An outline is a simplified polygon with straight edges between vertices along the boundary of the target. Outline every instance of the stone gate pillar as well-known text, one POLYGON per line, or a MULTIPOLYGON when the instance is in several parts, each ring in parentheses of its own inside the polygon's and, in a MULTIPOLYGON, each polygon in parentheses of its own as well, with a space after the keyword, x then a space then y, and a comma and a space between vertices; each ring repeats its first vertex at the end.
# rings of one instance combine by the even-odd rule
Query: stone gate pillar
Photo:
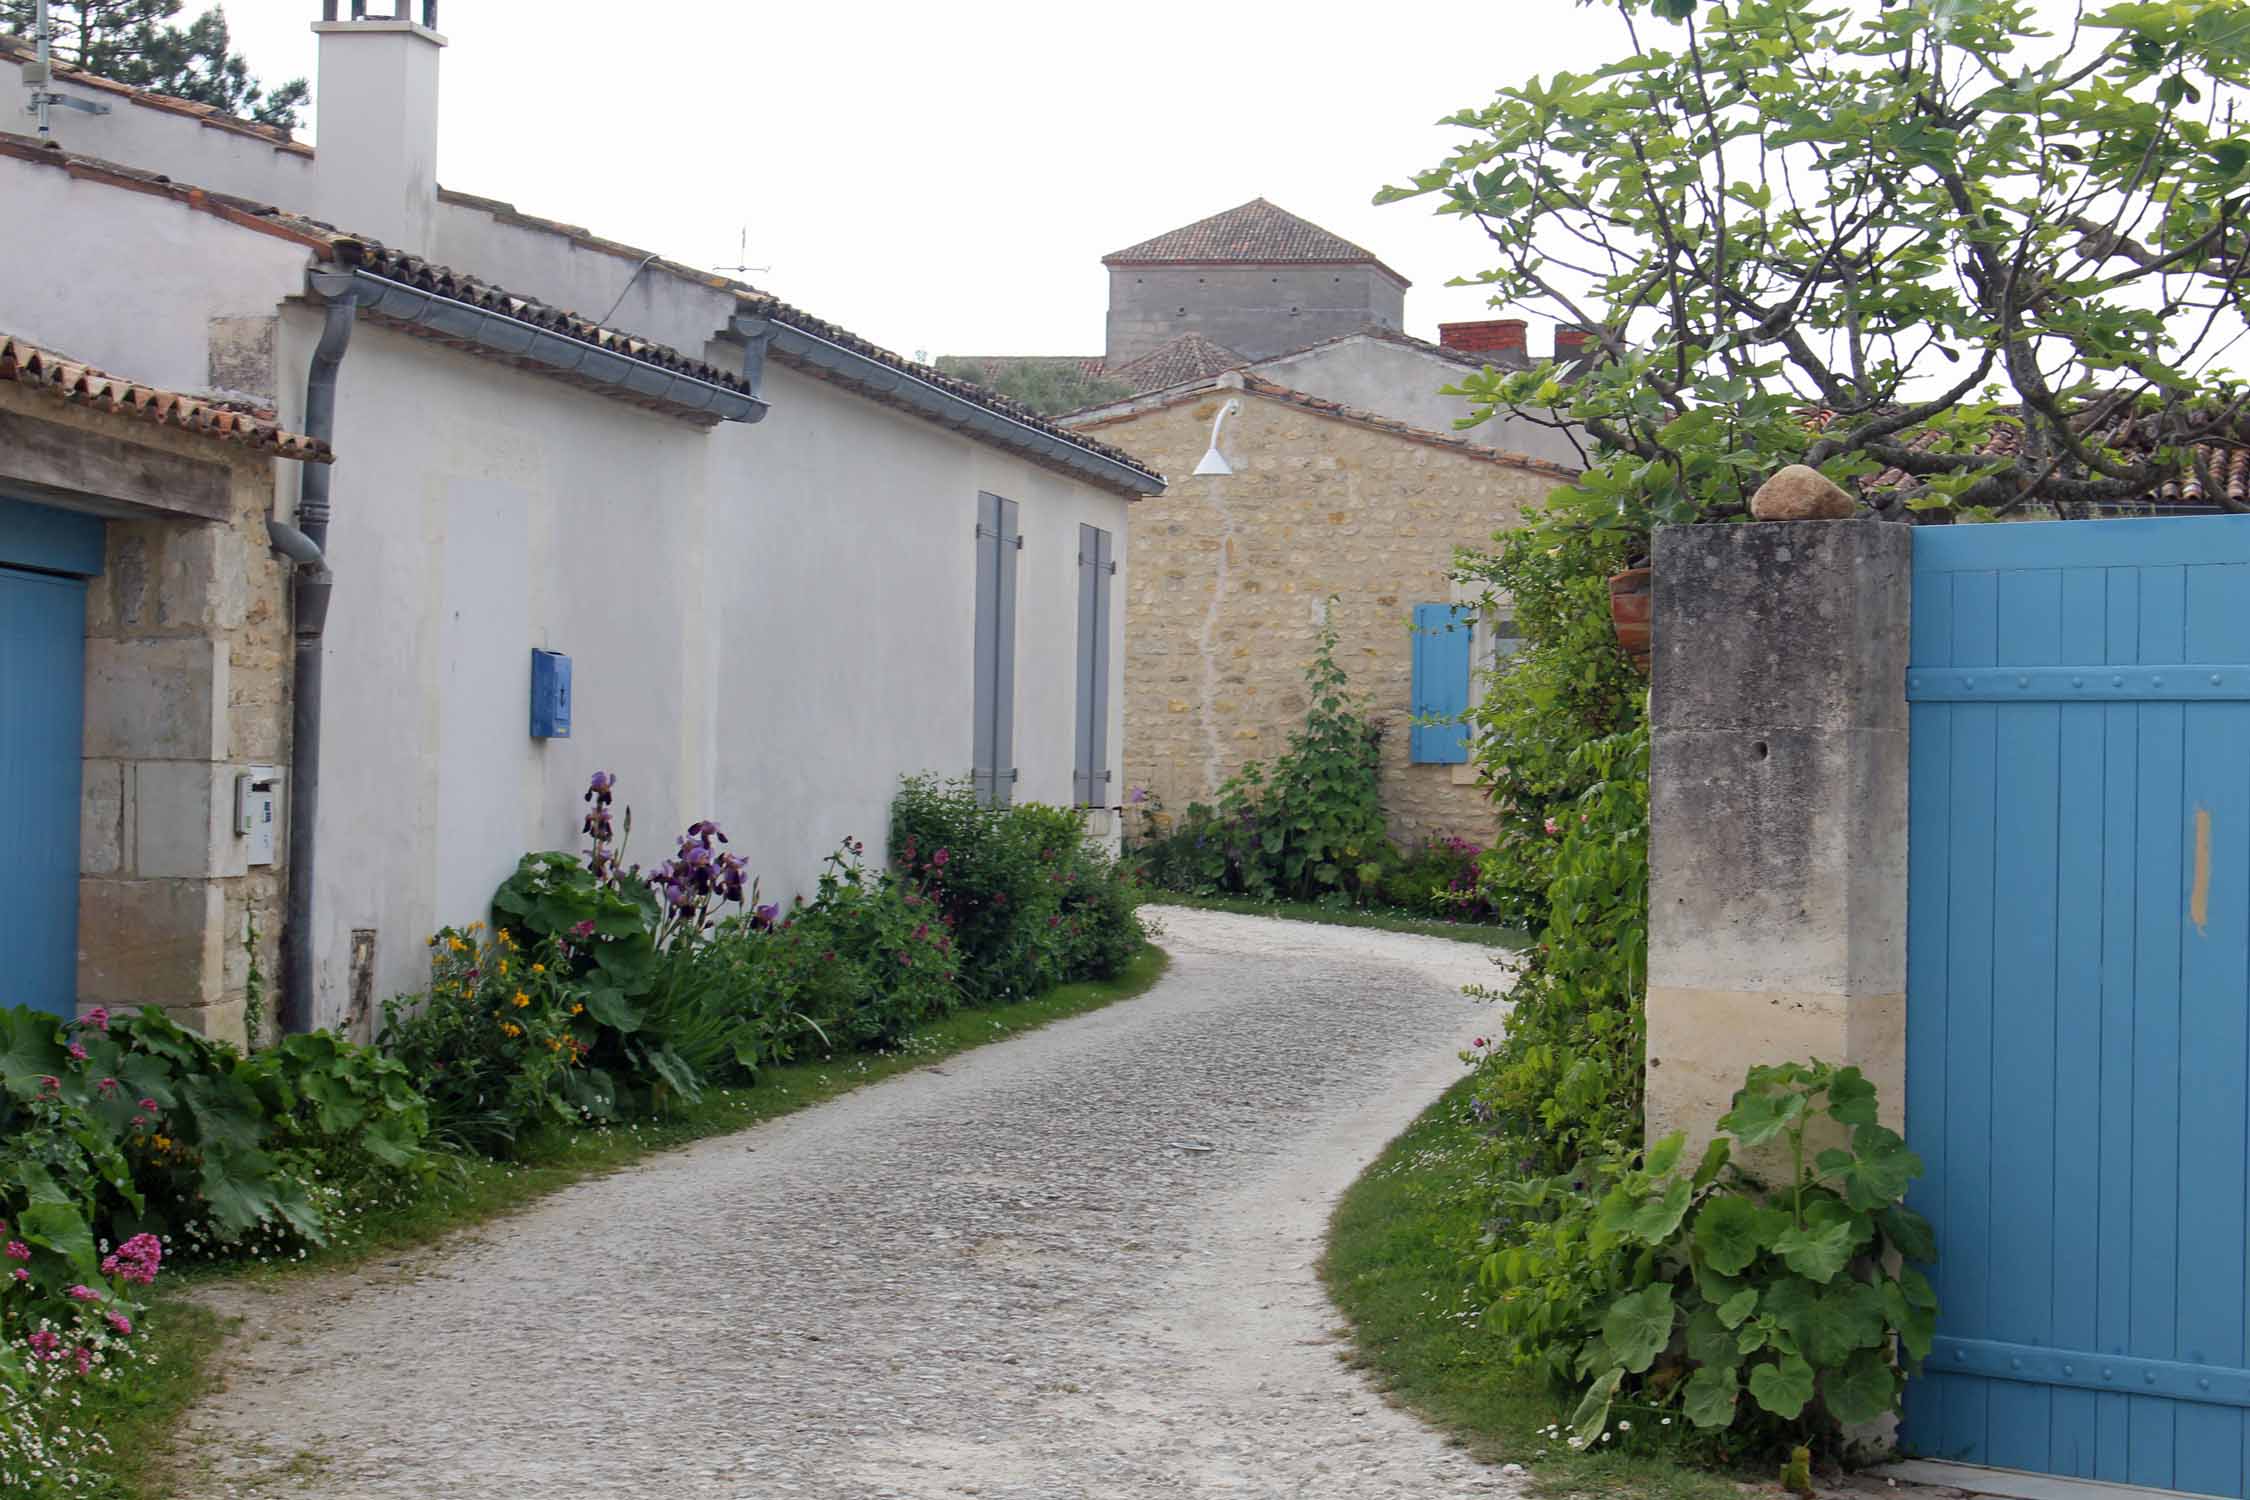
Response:
POLYGON ((1647 1129, 1650 1140, 1683 1129, 1699 1149, 1752 1064, 1815 1059, 1859 1066, 1878 1087, 1886 1124, 1901 1125, 1904 1100, 1908 719, 1904 693, 1910 626, 1910 528, 1896 523, 1838 520, 1671 527, 1656 532, 1654 572, 1647 1129))

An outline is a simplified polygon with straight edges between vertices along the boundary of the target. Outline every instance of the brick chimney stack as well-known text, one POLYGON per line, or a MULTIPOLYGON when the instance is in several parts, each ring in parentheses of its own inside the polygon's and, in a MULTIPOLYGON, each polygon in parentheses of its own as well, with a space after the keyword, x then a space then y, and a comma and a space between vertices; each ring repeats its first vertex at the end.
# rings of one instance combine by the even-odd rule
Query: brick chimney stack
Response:
POLYGON ((1465 354, 1497 356, 1514 355, 1521 358, 1527 355, 1527 322, 1520 318, 1505 318, 1481 321, 1439 324, 1440 342, 1443 347, 1465 354))
POLYGON ((1557 324, 1554 337, 1554 358, 1559 363, 1575 359, 1588 350, 1589 346, 1598 346, 1596 330, 1582 325, 1557 324))

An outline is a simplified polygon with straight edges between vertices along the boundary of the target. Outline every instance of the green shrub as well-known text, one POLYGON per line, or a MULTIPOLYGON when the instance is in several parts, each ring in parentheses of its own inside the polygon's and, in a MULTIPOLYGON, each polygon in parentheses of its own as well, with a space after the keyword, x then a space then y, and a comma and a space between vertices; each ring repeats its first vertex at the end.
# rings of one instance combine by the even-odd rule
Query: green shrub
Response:
POLYGON ((1132 875, 1091 845, 1077 811, 1033 804, 997 808, 980 804, 966 780, 907 777, 893 803, 890 853, 899 870, 932 898, 958 944, 961 987, 978 1004, 1026 997, 1075 979, 1113 975, 1145 944, 1132 875))
POLYGON ((1510 1005, 1498 1040, 1479 1065, 1478 1104, 1502 1129, 1508 1166, 1546 1173, 1567 1171, 1581 1156, 1632 1146, 1640 1139, 1645 1080, 1645 1005, 1648 904, 1648 730, 1644 727, 1578 747, 1570 770, 1586 787, 1553 825, 1547 924, 1510 987, 1471 992, 1510 1005))
POLYGON ((1628 565, 1627 543, 1617 535, 1568 528, 1531 512, 1523 529, 1500 534, 1494 552, 1462 554, 1457 577, 1487 588, 1486 609, 1512 614, 1522 646, 1487 678, 1483 699, 1469 712, 1474 759, 1492 794, 1499 830, 1484 857, 1483 895, 1499 919, 1521 927, 1543 926, 1558 846, 1552 826, 1578 814, 1578 801, 1601 773, 1578 753, 1583 746, 1627 732, 1645 720, 1645 686, 1618 647, 1609 611, 1607 577, 1628 565))
POLYGON ((1496 912, 1484 889, 1482 866, 1484 847, 1458 836, 1433 835, 1410 856, 1398 856, 1382 871, 1375 885, 1383 902, 1398 909, 1458 921, 1493 921, 1496 912))
POLYGON ((1936 1296, 1912 1262, 1929 1263, 1937 1254, 1930 1226, 1901 1202, 1921 1164, 1895 1133, 1877 1123, 1876 1090, 1856 1070, 1816 1063, 1753 1067, 1710 1148, 1692 1172, 1680 1169, 1684 1136, 1671 1135, 1645 1153, 1617 1153, 1558 1176, 1520 1181, 1505 1189, 1479 1279, 1490 1295, 1487 1322, 1518 1361, 1543 1369, 1576 1400, 1571 1445, 1597 1443, 1617 1408, 1680 1413, 1693 1426, 1768 1452, 1804 1448, 1840 1457, 1848 1429, 1897 1410, 1903 1376, 1927 1356, 1935 1326, 1936 1296), (1778 1157, 1786 1175, 1767 1183, 1744 1163, 1778 1157))
POLYGON ((114 1019, 101 1009, 72 1024, 26 1009, 0 1011, 0 1158, 10 1163, 0 1187, 0 1218, 53 1190, 63 1193, 93 1235, 113 1242, 145 1230, 171 1237, 184 1253, 262 1252, 325 1239, 324 1220, 349 1208, 355 1195, 409 1185, 428 1173, 426 1105, 404 1067, 320 1032, 246 1059, 230 1046, 184 1030, 154 1008, 114 1019))

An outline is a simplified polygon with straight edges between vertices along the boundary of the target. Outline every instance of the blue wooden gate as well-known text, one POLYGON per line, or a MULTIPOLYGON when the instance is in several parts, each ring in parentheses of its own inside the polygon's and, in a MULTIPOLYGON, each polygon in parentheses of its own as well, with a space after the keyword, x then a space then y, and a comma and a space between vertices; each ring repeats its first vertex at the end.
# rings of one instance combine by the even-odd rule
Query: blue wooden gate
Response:
POLYGON ((96 518, 0 499, 0 806, 4 843, 0 843, 0 1005, 25 1004, 68 1016, 74 1009, 76 976, 86 575, 101 571, 102 523, 96 518))
POLYGON ((2250 516, 1924 528, 1914 532, 1907 1113, 1908 1138, 1928 1168, 1913 1200, 1938 1230, 1940 1331, 1925 1377, 1909 1384, 1903 1442, 1920 1456, 2242 1497, 2250 1432, 2250 1357, 2246 1357, 2246 1146, 2250 1123, 2250 516))

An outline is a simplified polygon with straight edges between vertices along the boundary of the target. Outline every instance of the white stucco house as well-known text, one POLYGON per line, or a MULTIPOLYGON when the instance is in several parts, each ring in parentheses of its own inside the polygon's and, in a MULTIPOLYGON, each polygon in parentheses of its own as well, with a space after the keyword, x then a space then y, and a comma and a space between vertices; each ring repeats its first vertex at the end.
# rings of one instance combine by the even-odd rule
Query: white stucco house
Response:
POLYGON ((905 772, 973 775, 986 796, 1083 805, 1104 832, 1121 739, 1126 511, 1163 480, 1124 452, 879 348, 768 293, 434 182, 443 39, 431 0, 345 0, 350 17, 329 0, 320 32, 317 147, 63 69, 53 87, 107 112, 55 111, 54 140, 0 134, 0 331, 131 387, 214 404, 265 437, 224 455, 240 504, 225 517, 169 512, 126 460, 81 463, 76 445, 157 443, 128 399, 77 410, 38 473, 0 457, 0 720, 58 719, 37 751, 0 732, 0 775, 35 774, 83 808, 68 851, 82 899, 0 933, 17 950, 67 943, 74 957, 33 1004, 176 1004, 207 1030, 239 1033, 244 968, 280 934, 284 1015, 293 1026, 359 1021, 380 998, 421 987, 429 931, 477 916, 523 850, 574 846, 587 776, 613 770, 635 814, 633 857, 654 864, 689 819, 717 818, 775 899, 804 890, 846 835, 880 846, 892 792, 905 772), (31 536, 70 532, 94 642, 33 633, 5 610, 8 580, 53 572, 31 536), (10 699, 8 662, 83 681, 83 704, 10 699), (236 828, 237 799, 261 770, 274 798, 274 852, 236 828), (567 696, 534 703, 537 651, 568 657, 567 696))

